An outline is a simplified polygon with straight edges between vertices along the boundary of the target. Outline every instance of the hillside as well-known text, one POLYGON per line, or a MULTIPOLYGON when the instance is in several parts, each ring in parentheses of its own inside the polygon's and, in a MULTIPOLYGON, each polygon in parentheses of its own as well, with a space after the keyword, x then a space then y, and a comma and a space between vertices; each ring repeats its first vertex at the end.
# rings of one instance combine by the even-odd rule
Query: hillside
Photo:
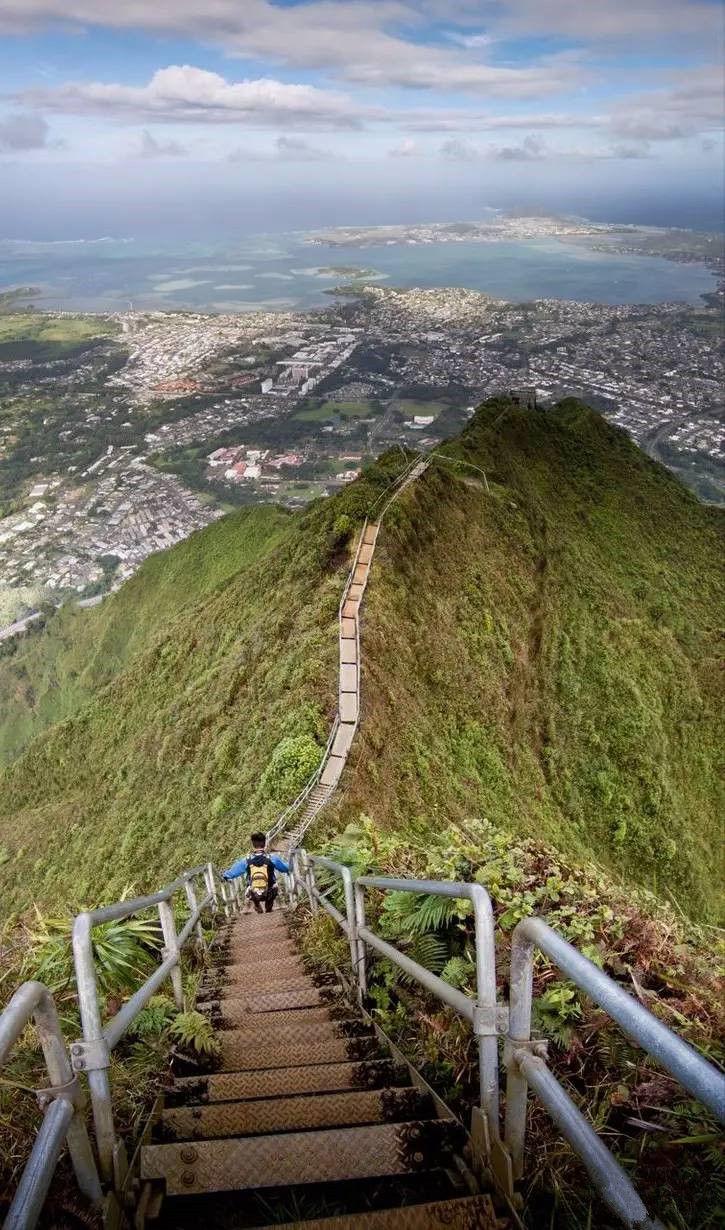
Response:
MULTIPOLYGON (((523 411, 501 398, 484 404, 461 436, 442 451, 471 465, 437 462, 391 511, 380 542, 364 618, 363 722, 338 801, 319 821, 320 832, 333 832, 364 813, 380 828, 425 836, 482 816, 499 828, 548 842, 574 857, 594 858, 629 882, 672 894, 685 912, 709 919, 718 909, 712 866, 718 842, 716 756, 719 731, 715 623, 722 600, 720 512, 700 505, 673 478, 589 409, 570 401, 545 414, 523 411)), ((36 737, 3 775, 0 837, 6 849, 0 888, 11 909, 23 909, 32 897, 52 907, 110 897, 130 885, 149 886, 209 854, 222 863, 291 798, 317 761, 335 706, 337 605, 356 525, 371 501, 402 463, 399 453, 388 455, 337 496, 266 528, 246 561, 219 573, 209 588, 166 590, 166 610, 183 601, 172 622, 157 629, 152 600, 134 633, 130 586, 141 600, 142 574, 99 609, 108 646, 123 644, 110 676, 103 661, 76 688, 73 673, 96 642, 90 623, 81 648, 70 621, 44 634, 26 652, 28 674, 58 684, 62 699, 34 720, 73 715, 36 737)), ((238 531, 232 518, 203 531, 204 553, 238 531)), ((162 594, 169 552, 150 563, 162 594)))
POLYGON ((0 662, 0 764, 14 759, 34 735, 78 710, 132 658, 168 630, 178 617, 252 562, 286 524, 288 515, 280 508, 258 507, 227 516, 221 523, 198 532, 167 551, 150 556, 129 581, 97 607, 80 609, 68 603, 49 617, 41 636, 34 633, 2 647, 0 662))

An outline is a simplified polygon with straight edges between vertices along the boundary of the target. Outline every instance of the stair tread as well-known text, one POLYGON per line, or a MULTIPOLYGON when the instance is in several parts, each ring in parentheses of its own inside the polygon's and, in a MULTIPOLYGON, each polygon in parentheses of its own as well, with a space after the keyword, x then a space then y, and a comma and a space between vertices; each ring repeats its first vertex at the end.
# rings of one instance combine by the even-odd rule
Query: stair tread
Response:
POLYGON ((278 1048, 265 1042, 228 1041, 224 1032, 219 1035, 221 1046, 220 1058, 222 1071, 232 1071, 247 1067, 254 1070, 282 1067, 294 1067, 317 1063, 324 1064, 372 1057, 378 1049, 376 1038, 364 1037, 346 1037, 326 1039, 311 1044, 309 1039, 282 1045, 278 1048))
MULTIPOLYGON (((312 1096, 308 1094, 274 1098, 264 1097, 231 1102, 217 1102, 211 1105, 176 1107, 164 1110, 161 1115, 160 1128, 163 1140, 188 1140, 253 1135, 316 1128, 385 1122, 398 1122, 420 1118, 430 1110, 427 1100, 416 1088, 393 1089, 331 1092, 312 1096)), ((264 1076, 259 1080, 260 1094, 264 1092, 264 1076)))
MULTIPOLYGON (((266 1097, 289 1096, 297 1094, 331 1092, 341 1090, 378 1088, 407 1083, 408 1071, 386 1058, 321 1064, 309 1064, 292 1067, 269 1068, 264 1071, 264 1089, 266 1097)), ((176 1078, 172 1088, 173 1094, 202 1098, 212 1102, 261 1097, 259 1073, 246 1070, 176 1078)))
POLYGON ((143 1146, 141 1153, 141 1179, 165 1179, 167 1195, 316 1183, 420 1172, 439 1168, 456 1135, 455 1130, 448 1121, 431 1120, 248 1137, 143 1146))
POLYGON ((276 1230, 436 1230, 444 1227, 448 1230, 497 1230, 501 1224, 498 1220, 490 1196, 483 1194, 423 1204, 413 1204, 402 1207, 289 1223, 278 1224, 276 1230))

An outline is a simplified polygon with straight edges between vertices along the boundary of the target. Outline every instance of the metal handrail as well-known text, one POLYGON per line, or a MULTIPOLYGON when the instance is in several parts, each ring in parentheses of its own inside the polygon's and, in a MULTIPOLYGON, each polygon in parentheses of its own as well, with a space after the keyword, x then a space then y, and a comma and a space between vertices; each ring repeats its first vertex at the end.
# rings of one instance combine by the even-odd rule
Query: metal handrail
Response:
POLYGON ((238 886, 225 881, 211 862, 185 872, 156 893, 81 913, 73 921, 72 946, 83 1037, 70 1046, 73 1071, 87 1073, 93 1113, 99 1162, 102 1177, 120 1187, 125 1167, 123 1148, 116 1135, 108 1074, 111 1052, 154 993, 170 976, 177 1009, 183 1009, 183 990, 180 963, 181 951, 194 930, 201 936, 200 916, 208 906, 216 907, 220 898, 227 918, 239 901, 238 886), (101 1018, 92 942, 93 927, 104 922, 125 918, 156 905, 158 909, 164 944, 161 964, 112 1018, 104 1025, 101 1018), (191 915, 178 936, 170 901, 183 889, 191 915), (206 891, 198 903, 194 881, 202 876, 206 891))
POLYGON ((662 1230, 661 1222, 650 1216, 633 1183, 545 1062, 545 1042, 531 1039, 534 946, 543 952, 623 1028, 627 1035, 655 1057, 668 1072, 720 1119, 725 1119, 725 1077, 697 1051, 654 1016, 539 917, 524 918, 513 931, 511 954, 510 1009, 497 1005, 493 911, 489 896, 483 885, 369 876, 353 877, 350 868, 299 849, 293 863, 293 881, 306 892, 314 912, 321 906, 340 924, 350 942, 352 964, 362 1001, 367 989, 365 948, 370 948, 404 971, 471 1023, 478 1041, 481 1108, 484 1112, 495 1179, 506 1195, 513 1197, 513 1180, 522 1178, 528 1090, 530 1086, 583 1163, 603 1201, 632 1230, 662 1230), (477 989, 473 1000, 366 927, 364 896, 365 887, 468 899, 474 904, 477 989), (315 866, 326 867, 342 877, 345 887, 346 917, 316 888, 315 866), (499 1088, 497 1038, 504 1034, 503 1062, 507 1069, 505 1132, 502 1141, 499 1130, 499 1088))
MULTIPOLYGON (((530 1083, 552 1114, 556 1105, 559 1114, 563 1114, 561 1099, 553 1100, 550 1094, 551 1082, 540 1070, 543 1061, 540 1057, 537 1065, 529 1064, 533 984, 534 949, 538 947, 570 979, 620 1025, 628 1036, 656 1059, 662 1067, 722 1122, 725 1118, 725 1077, 701 1055, 562 937, 541 918, 529 917, 518 923, 512 935, 509 1043, 505 1057, 508 1069, 505 1136, 516 1178, 522 1175, 526 1123, 527 1087, 530 1083)), ((571 1111, 579 1113, 571 1102, 571 1111)))
POLYGON ((497 1140, 499 1133, 499 1090, 497 1037, 498 1033, 494 925, 492 904, 488 892, 478 883, 420 880, 370 876, 362 876, 355 879, 355 898, 357 931, 359 938, 405 970, 430 991, 449 1004, 472 1023, 478 1046, 480 1105, 486 1116, 490 1135, 497 1140), (364 887, 366 887, 470 900, 474 910, 474 938, 476 958, 476 1000, 472 1001, 419 964, 390 946, 365 926, 364 887))
POLYGON ((14 993, 0 1017, 0 1065, 4 1062, 28 1023, 34 1021, 43 1054, 49 1082, 48 1088, 37 1091, 44 1117, 4 1222, 4 1230, 32 1230, 40 1214, 63 1146, 66 1140, 79 1188, 91 1203, 98 1205, 102 1199, 102 1191, 83 1115, 83 1097, 70 1065, 53 995, 45 985, 37 981, 27 981, 14 993))

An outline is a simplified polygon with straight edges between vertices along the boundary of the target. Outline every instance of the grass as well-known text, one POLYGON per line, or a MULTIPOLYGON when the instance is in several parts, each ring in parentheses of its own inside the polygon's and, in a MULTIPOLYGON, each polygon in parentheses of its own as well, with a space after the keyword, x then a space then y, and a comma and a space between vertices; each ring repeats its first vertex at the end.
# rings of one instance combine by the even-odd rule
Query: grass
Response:
POLYGON ((111 321, 103 317, 91 316, 55 316, 44 313, 23 312, 0 314, 0 342, 27 340, 43 342, 66 343, 76 344, 89 338, 118 333, 118 327, 111 321))
MULTIPOLYGON (((717 623, 721 600, 722 515, 698 504, 676 481, 594 413, 571 401, 546 414, 522 411, 499 399, 483 406, 448 453, 486 469, 488 491, 473 471, 436 463, 389 513, 368 594, 364 630, 363 723, 340 797, 326 811, 323 829, 338 830, 364 812, 382 832, 423 835, 479 817, 582 859, 594 857, 620 879, 675 898, 691 916, 713 920, 720 904, 712 867, 719 840, 717 623)), ((297 793, 296 772, 267 773, 285 739, 300 739, 300 773, 311 741, 321 750, 335 707, 337 606, 357 522, 382 484, 402 463, 397 450, 331 498, 293 515, 245 568, 233 570, 151 639, 141 632, 121 670, 62 721, 32 741, 3 775, 0 827, 7 854, 0 880, 8 911, 85 895, 101 876, 108 897, 131 881, 145 888, 208 856, 222 863, 297 793)), ((227 530, 224 523, 206 530, 208 545, 227 530)), ((63 655, 75 653, 71 629, 63 655)))
POLYGON ((309 406, 294 415, 295 420, 304 421, 322 422, 330 418, 334 415, 338 415, 344 418, 368 417, 377 413, 369 401, 361 401, 357 402, 328 400, 320 405, 309 406))

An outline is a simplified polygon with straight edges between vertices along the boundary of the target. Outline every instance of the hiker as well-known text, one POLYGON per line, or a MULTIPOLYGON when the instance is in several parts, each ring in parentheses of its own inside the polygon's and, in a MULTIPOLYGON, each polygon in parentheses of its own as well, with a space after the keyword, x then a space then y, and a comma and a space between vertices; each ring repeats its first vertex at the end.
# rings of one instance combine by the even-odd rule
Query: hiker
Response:
POLYGON ((246 897, 251 901, 257 913, 262 913, 262 903, 266 912, 271 912, 278 892, 278 886, 276 882, 276 871, 289 873, 291 868, 275 853, 267 854, 266 849, 266 836, 262 833, 252 833, 251 838, 252 850, 249 855, 239 860, 222 873, 224 879, 230 880, 246 873, 247 883, 246 897))

